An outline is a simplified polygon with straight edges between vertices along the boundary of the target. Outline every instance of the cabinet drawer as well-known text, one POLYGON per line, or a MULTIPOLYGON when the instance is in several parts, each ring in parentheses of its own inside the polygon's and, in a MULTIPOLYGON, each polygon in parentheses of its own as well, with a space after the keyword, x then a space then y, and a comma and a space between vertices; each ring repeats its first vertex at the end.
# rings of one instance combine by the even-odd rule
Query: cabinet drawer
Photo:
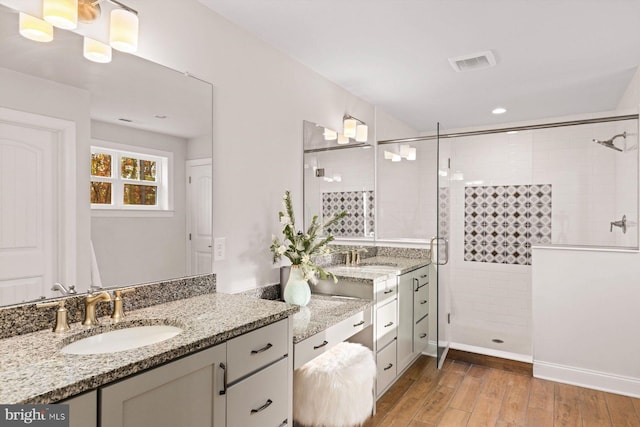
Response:
POLYGON ((231 427, 277 427, 283 424, 287 418, 288 406, 288 386, 287 357, 280 361, 230 387, 227 392, 227 424, 231 427))
POLYGON ((395 379, 397 373, 396 362, 396 342, 395 340, 377 353, 377 377, 376 381, 377 387, 377 395, 380 396, 384 391, 395 379))
POLYGON ((263 367, 279 359, 287 354, 288 328, 286 319, 258 329, 230 340, 227 344, 228 376, 228 382, 231 383, 242 377, 263 367))
POLYGON ((414 271, 415 276, 418 280, 419 285, 421 286, 426 284, 429 283, 429 266, 424 266, 414 271))
POLYGON ((376 313, 376 334, 377 348, 379 349, 385 346, 394 339, 397 337, 397 300, 394 300, 381 307, 377 308, 376 313))
POLYGON ((414 347, 413 349, 414 353, 419 353, 425 350, 427 347, 429 339, 428 332, 429 334, 429 315, 415 324, 414 329, 414 338, 413 343, 414 347))
POLYGON ((357 313, 342 321, 294 345, 294 369, 297 369, 309 361, 331 348, 338 343, 346 340, 372 324, 372 307, 366 309, 357 313))
POLYGON ((419 285, 415 281, 413 302, 414 306, 413 308, 414 316, 414 322, 417 322, 429 313, 429 289, 430 285, 428 283, 423 285, 419 285))
POLYGON ((375 300, 378 306, 384 305, 388 301, 397 297, 397 276, 393 275, 386 279, 378 281, 375 285, 375 300))

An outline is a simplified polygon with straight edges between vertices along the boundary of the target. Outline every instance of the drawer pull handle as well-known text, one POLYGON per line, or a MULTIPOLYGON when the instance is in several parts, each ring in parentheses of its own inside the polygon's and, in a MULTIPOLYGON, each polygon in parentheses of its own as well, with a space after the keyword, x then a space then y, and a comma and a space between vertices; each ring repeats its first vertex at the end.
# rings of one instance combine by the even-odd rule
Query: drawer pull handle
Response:
POLYGON ((224 363, 220 363, 219 366, 223 371, 223 390, 222 390, 218 393, 221 395, 225 395, 227 391, 227 371, 226 366, 224 363))
POLYGON ((420 301, 421 306, 422 305, 427 303, 429 301, 427 300, 422 300, 424 301, 420 301))
POLYGON ((390 322, 384 325, 385 328, 392 326, 394 323, 394 322, 390 322))
POLYGON ((391 363, 389 363, 388 366, 387 366, 383 369, 386 371, 392 368, 393 366, 393 364, 391 363))
POLYGON ((423 334, 420 334, 419 338, 422 339, 426 337, 428 335, 425 333, 421 333, 423 334))
POLYGON ((256 409, 251 409, 251 414, 259 413, 269 407, 273 402, 271 399, 268 399, 265 404, 260 407, 256 409))
POLYGON ((267 345, 262 348, 261 348, 257 350, 252 350, 251 352, 252 356, 254 354, 258 354, 268 350, 269 349, 273 347, 274 346, 270 343, 267 344, 267 345))
POLYGON ((389 289, 387 290, 386 290, 382 293, 387 294, 393 293, 393 289, 389 289))
POLYGON ((314 349, 315 350, 325 346, 328 344, 328 341, 324 340, 322 344, 313 347, 314 349))
POLYGON ((288 425, 288 420, 286 419, 277 427, 283 427, 288 425))
POLYGON ((421 275, 420 278, 427 278, 428 276, 428 274, 423 274, 425 275, 421 275))
POLYGON ((363 320, 361 320, 361 321, 353 325, 353 327, 357 327, 362 325, 366 322, 363 320))

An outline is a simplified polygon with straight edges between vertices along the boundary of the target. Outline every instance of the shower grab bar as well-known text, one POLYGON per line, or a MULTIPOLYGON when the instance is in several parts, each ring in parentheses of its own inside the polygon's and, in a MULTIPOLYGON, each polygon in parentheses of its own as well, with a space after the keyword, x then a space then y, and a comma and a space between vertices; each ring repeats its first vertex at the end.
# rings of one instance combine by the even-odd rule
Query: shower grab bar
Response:
POLYGON ((446 265, 449 261, 449 246, 448 241, 446 238, 442 237, 435 237, 431 239, 430 246, 430 251, 432 260, 433 260, 434 246, 434 242, 436 242, 442 240, 444 243, 445 253, 444 251, 445 257, 444 262, 440 262, 439 249, 434 263, 437 265, 446 265))

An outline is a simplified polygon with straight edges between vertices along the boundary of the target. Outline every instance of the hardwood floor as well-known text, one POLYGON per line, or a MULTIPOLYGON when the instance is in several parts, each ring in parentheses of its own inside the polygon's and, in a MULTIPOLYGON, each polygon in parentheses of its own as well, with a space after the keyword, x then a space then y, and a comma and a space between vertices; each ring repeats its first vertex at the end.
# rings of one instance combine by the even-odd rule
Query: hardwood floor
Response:
POLYGON ((626 427, 640 427, 640 399, 632 398, 534 378, 530 376, 463 362, 447 360, 442 370, 438 372, 434 358, 421 356, 377 403, 377 415, 365 423, 364 427, 475 427, 484 426, 507 427, 519 426, 536 427, 589 427, 593 426, 626 427))

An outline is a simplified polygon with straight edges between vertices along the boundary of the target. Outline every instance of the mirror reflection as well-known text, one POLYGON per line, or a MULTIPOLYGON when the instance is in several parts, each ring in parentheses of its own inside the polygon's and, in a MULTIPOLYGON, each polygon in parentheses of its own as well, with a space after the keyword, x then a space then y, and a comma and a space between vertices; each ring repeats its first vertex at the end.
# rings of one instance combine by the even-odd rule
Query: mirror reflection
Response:
POLYGON ((0 304, 4 305, 46 297, 60 296, 60 292, 50 290, 55 282, 76 286, 79 293, 93 286, 109 287, 168 279, 211 272, 211 228, 212 85, 132 55, 115 52, 111 64, 97 64, 82 58, 82 36, 66 31, 56 31, 54 41, 39 44, 18 35, 18 12, 0 6, 0 171, 0 304))
POLYGON ((328 231, 338 240, 373 241, 375 230, 374 156, 374 151, 370 145, 349 140, 348 144, 339 144, 328 135, 323 126, 304 120, 304 219, 306 228, 315 214, 323 220, 327 219, 342 211, 347 211, 348 215, 332 229, 328 231))

